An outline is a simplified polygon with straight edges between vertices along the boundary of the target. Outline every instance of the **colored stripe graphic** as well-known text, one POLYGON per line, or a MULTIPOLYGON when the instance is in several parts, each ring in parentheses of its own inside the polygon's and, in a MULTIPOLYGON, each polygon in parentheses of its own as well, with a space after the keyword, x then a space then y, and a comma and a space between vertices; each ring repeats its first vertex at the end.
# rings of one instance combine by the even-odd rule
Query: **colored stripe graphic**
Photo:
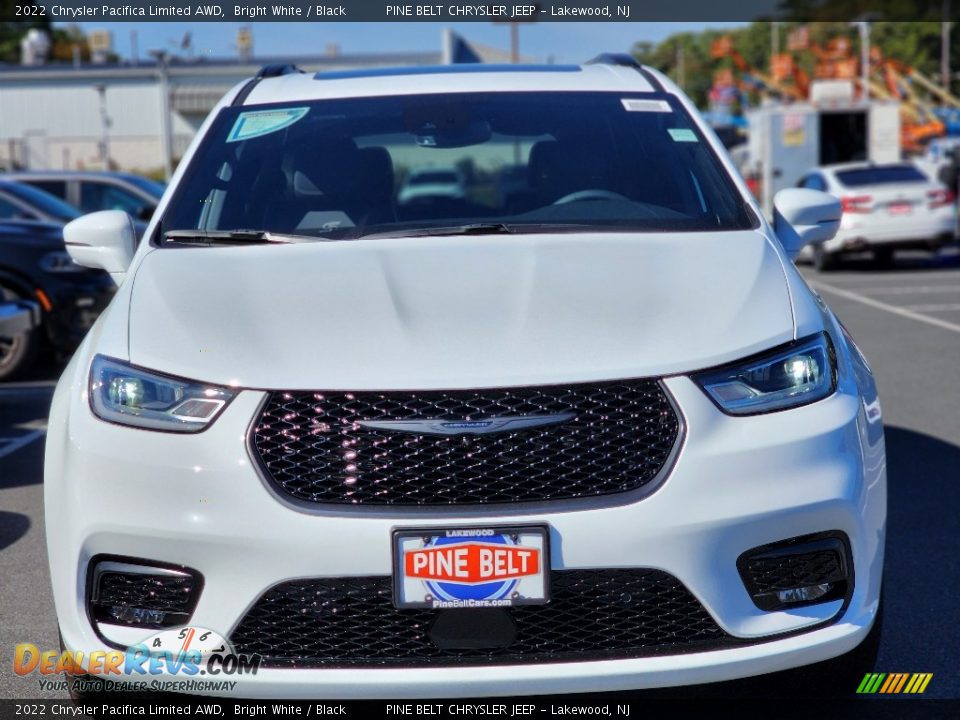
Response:
POLYGON ((857 694, 923 694, 933 677, 933 673, 866 673, 856 691, 857 694))

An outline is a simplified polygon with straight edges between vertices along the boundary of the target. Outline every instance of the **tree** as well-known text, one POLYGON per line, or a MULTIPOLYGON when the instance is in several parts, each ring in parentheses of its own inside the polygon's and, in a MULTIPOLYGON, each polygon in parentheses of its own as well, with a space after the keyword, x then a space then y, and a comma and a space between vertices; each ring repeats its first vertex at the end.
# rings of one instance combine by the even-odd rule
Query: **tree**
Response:
MULTIPOLYGON (((51 28, 51 21, 48 15, 43 17, 33 17, 27 21, 0 21, 0 62, 15 63, 20 63, 20 42, 23 37, 30 29, 35 28, 44 29, 49 35, 51 28)), ((14 0, 0 0, 0 17, 7 18, 16 17, 15 7, 19 4, 14 0)))
MULTIPOLYGON (((639 42, 631 50, 637 59, 678 79, 678 48, 683 47, 684 89, 699 107, 706 106, 714 72, 723 68, 733 68, 731 58, 713 58, 710 53, 710 43, 724 34, 730 35, 734 46, 748 65, 762 72, 770 69, 771 27, 769 22, 756 22, 724 33, 709 29, 696 33, 686 33, 671 35, 658 44, 639 42)), ((883 20, 871 23, 871 45, 879 49, 883 57, 895 59, 927 75, 939 73, 942 26, 940 22, 895 22, 883 20)), ((811 43, 825 48, 831 39, 845 36, 851 40, 852 53, 859 58, 859 37, 848 21, 834 21, 803 23, 794 21, 780 23, 781 52, 787 51, 784 39, 791 29, 803 24, 808 25, 811 43)), ((795 60, 808 75, 813 76, 817 62, 813 51, 794 53, 795 60)), ((952 32, 956 39, 951 44, 951 62, 953 67, 960 65, 960 23, 955 23, 952 32)), ((902 11, 896 3, 892 0, 882 4, 891 16, 902 11)), ((849 9, 855 2, 841 3, 847 9, 846 16, 850 17, 849 9)), ((815 0, 803 4, 813 8, 820 4, 815 0)), ((809 15, 814 12, 797 10, 797 14, 809 15)), ((799 7, 801 3, 791 1, 790 5, 799 7)))

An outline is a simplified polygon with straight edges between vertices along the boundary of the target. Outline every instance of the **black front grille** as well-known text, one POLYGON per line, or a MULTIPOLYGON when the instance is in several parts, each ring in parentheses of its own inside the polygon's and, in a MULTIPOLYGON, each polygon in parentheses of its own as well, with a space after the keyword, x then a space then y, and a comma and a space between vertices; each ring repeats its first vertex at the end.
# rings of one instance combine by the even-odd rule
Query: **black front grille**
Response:
POLYGON ((668 459, 681 431, 678 416, 660 384, 653 379, 612 383, 483 390, 403 392, 274 392, 265 404, 251 434, 253 450, 267 476, 280 491, 299 500, 317 503, 396 505, 458 505, 571 499, 624 492, 641 488, 656 477, 668 459), (565 422, 520 430, 475 434, 440 435, 364 427, 362 421, 480 421, 491 418, 572 414, 565 422))
POLYGON ((237 652, 261 654, 264 666, 305 668, 352 665, 484 664, 529 661, 541 662, 623 658, 711 649, 741 642, 725 633, 677 579, 662 571, 647 569, 601 569, 552 571, 550 604, 502 609, 516 626, 516 635, 507 647, 442 649, 431 638, 431 629, 440 614, 470 610, 399 610, 392 605, 390 577, 311 579, 283 583, 266 592, 244 617, 230 638, 237 652))

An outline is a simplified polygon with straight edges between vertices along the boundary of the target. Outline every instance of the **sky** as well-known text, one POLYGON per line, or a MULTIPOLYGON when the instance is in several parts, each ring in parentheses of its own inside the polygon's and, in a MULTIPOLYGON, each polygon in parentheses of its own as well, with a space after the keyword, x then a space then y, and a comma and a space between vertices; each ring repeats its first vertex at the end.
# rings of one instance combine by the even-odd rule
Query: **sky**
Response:
MULTIPOLYGON (((131 57, 134 41, 139 59, 147 59, 149 50, 160 49, 178 52, 185 33, 192 33, 193 52, 196 56, 231 57, 236 55, 235 40, 237 29, 245 25, 253 27, 254 56, 290 56, 323 54, 328 44, 338 44, 342 53, 409 51, 440 51, 442 29, 448 26, 471 41, 505 50, 509 49, 509 27, 482 22, 451 23, 296 23, 152 23, 80 23, 81 28, 88 33, 93 30, 112 31, 114 52, 125 58, 131 57)), ((638 41, 647 40, 656 42, 676 32, 738 26, 744 23, 630 22, 590 23, 556 22, 521 24, 520 29, 520 53, 534 60, 567 63, 582 62, 602 52, 626 52, 638 41)))

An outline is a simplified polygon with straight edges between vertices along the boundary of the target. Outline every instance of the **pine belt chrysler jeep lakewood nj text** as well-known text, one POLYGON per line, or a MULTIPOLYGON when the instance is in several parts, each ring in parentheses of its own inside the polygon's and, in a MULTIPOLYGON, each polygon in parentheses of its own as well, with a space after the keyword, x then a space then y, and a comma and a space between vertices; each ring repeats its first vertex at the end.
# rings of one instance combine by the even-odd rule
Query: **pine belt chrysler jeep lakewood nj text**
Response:
POLYGON ((138 248, 130 218, 116 210, 90 214, 66 226, 68 247, 76 262, 109 270, 120 287, 62 376, 53 403, 46 453, 46 528, 59 627, 67 650, 124 649, 182 628, 203 629, 239 656, 260 656, 259 672, 238 676, 235 694, 247 697, 431 697, 590 691, 699 683, 758 674, 844 656, 865 641, 879 613, 886 512, 886 472, 880 407, 868 365, 835 317, 789 260, 806 243, 828 240, 840 224, 839 201, 810 189, 783 190, 769 224, 690 101, 665 76, 614 56, 581 66, 474 66, 309 74, 275 66, 232 90, 211 113, 173 178, 138 248), (429 173, 457 175, 457 193, 440 183, 400 193, 429 173))

